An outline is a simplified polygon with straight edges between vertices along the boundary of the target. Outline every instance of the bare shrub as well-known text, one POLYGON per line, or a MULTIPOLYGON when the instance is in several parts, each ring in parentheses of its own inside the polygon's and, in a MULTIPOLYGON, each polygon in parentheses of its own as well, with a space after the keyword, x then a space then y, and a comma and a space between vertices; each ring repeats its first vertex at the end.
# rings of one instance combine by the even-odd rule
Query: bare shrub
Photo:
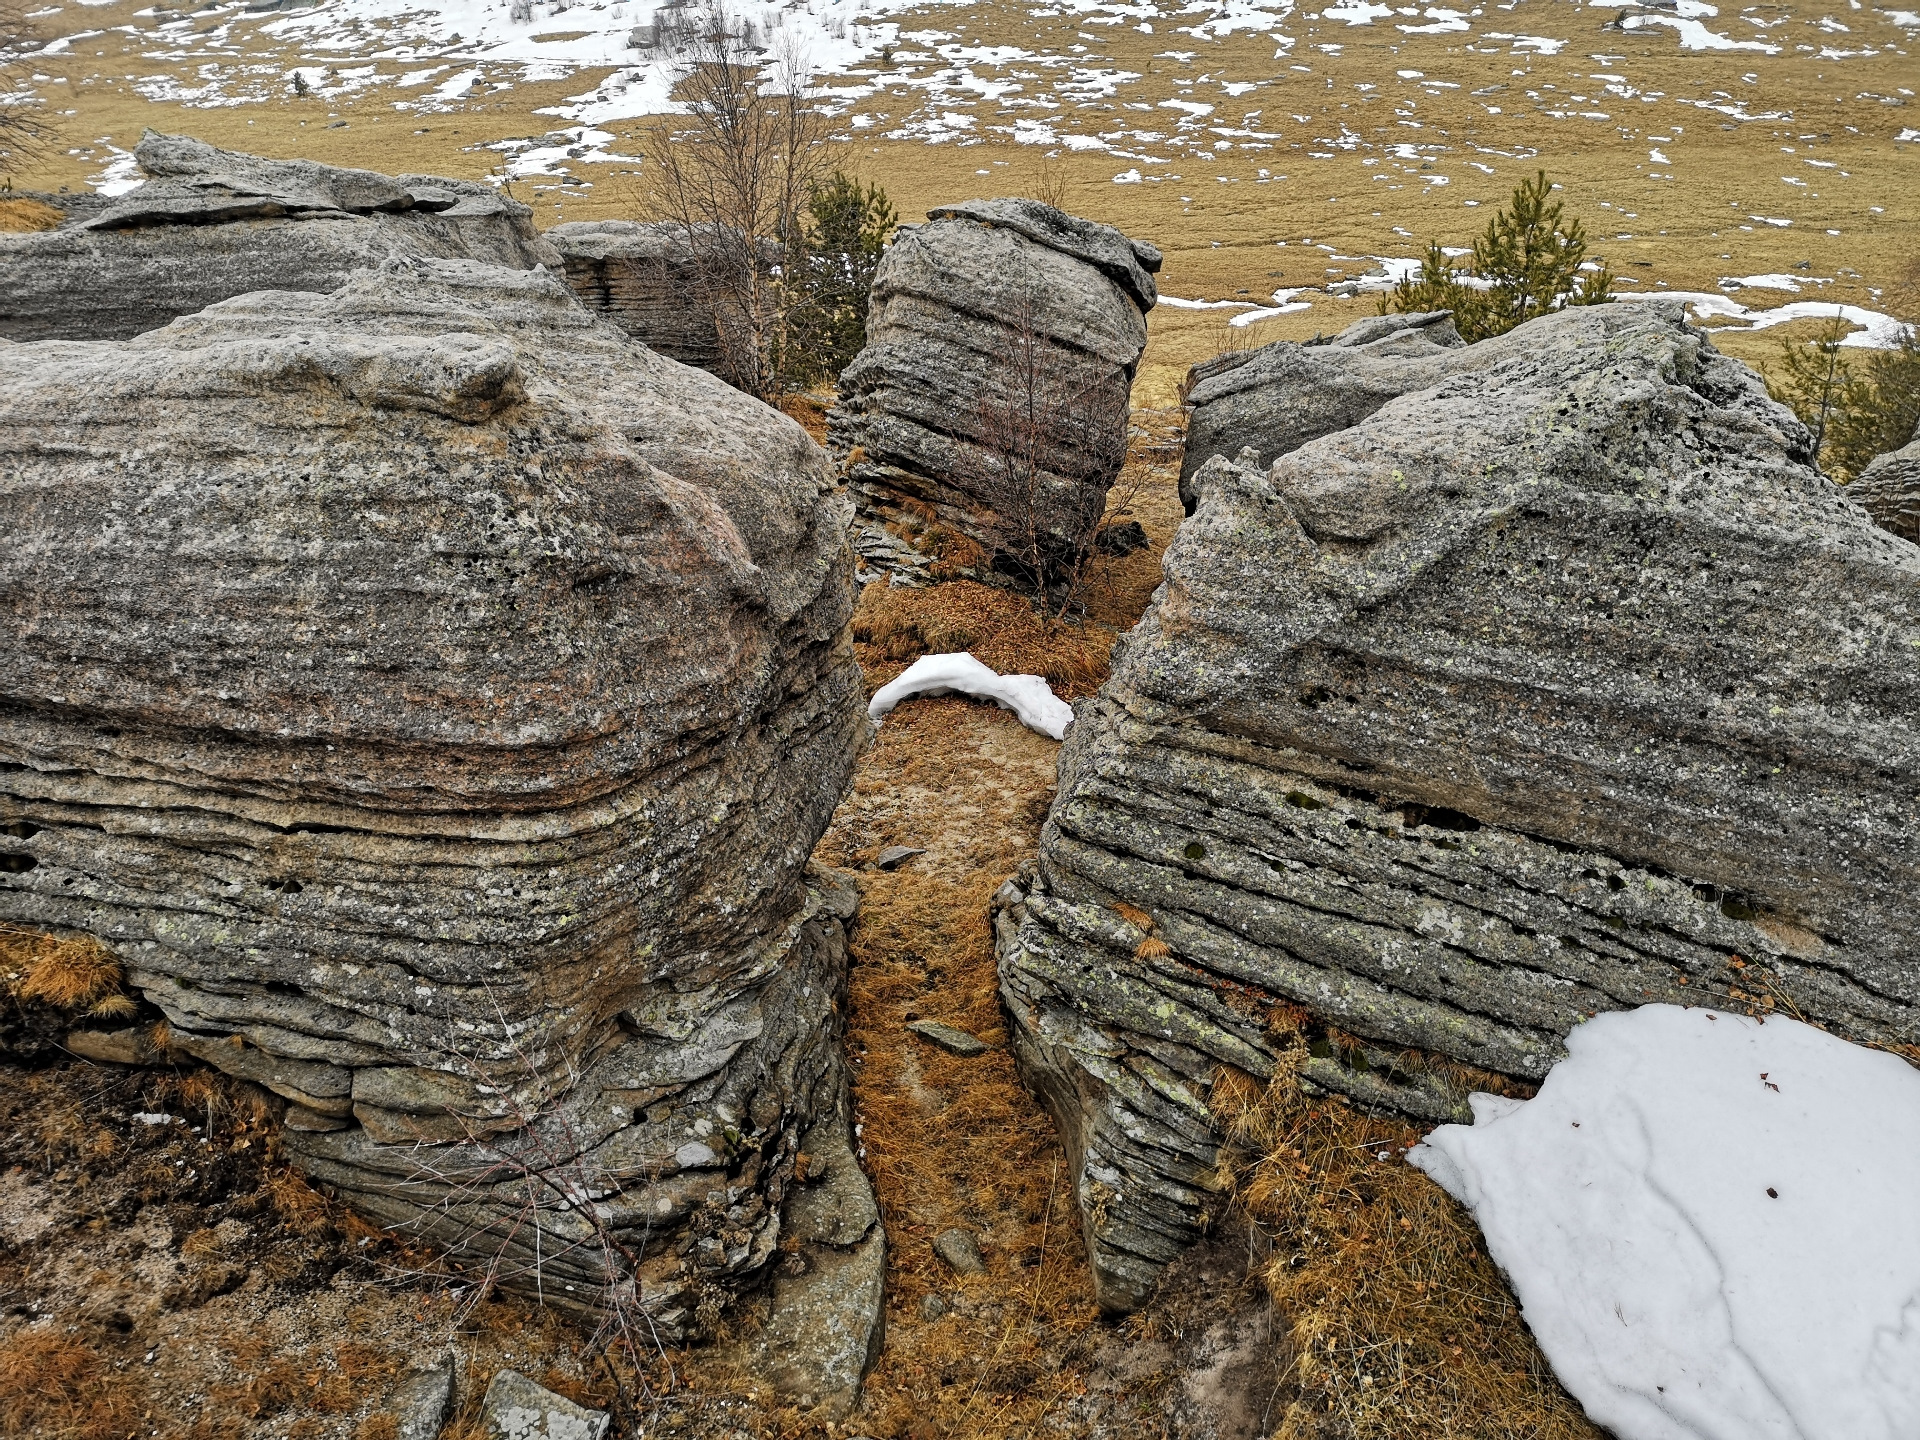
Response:
POLYGON ((730 382, 763 400, 790 388, 800 287, 789 279, 807 271, 804 213, 826 166, 824 118, 807 102, 807 66, 795 40, 784 30, 774 37, 771 76, 763 80, 759 58, 746 42, 742 25, 718 2, 698 11, 675 11, 658 43, 688 66, 679 93, 687 108, 686 124, 656 129, 649 151, 650 203, 658 216, 682 227, 694 255, 695 293, 689 300, 711 319, 730 382))
POLYGON ((1037 279, 1030 269, 1022 274, 1001 333, 1002 352, 986 377, 975 419, 983 461, 983 494, 993 569, 1045 598, 1049 611, 1063 617, 1079 602, 1095 553, 1094 540, 1105 510, 1104 492, 1124 461, 1127 430, 1126 393, 1117 387, 1107 394, 1086 379, 1084 367, 1043 333, 1036 320, 1037 279))
MULTIPOLYGON (((42 107, 0 99, 0 176, 16 172, 41 155, 53 131, 42 107)), ((21 0, 0 0, 0 96, 17 87, 20 58, 40 43, 21 0)), ((10 179, 5 188, 12 188, 10 179)))

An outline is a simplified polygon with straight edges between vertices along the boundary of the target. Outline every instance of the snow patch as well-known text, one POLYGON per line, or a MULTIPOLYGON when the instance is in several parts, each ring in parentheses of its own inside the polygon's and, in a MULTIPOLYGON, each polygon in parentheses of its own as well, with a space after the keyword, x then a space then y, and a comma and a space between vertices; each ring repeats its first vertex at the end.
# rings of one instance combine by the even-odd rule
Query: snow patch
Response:
POLYGON ((900 702, 917 695, 965 694, 988 699, 1016 714, 1024 726, 1060 741, 1074 718, 1070 705, 1055 696, 1045 678, 1031 675, 1002 676, 966 652, 922 656, 899 677, 881 688, 871 697, 869 718, 877 724, 900 702))
POLYGON ((1782 1440, 1908 1440, 1920 1431, 1920 1226, 1914 1223, 1913 1196, 1920 1193, 1920 1073, 1892 1055, 1866 1050, 1784 1017, 1761 1020, 1663 1004, 1598 1016, 1570 1034, 1567 1053, 1530 1102, 1473 1096, 1474 1126, 1441 1126, 1407 1157, 1473 1211, 1554 1371, 1597 1423, 1626 1440, 1715 1440, 1734 1435, 1782 1440))

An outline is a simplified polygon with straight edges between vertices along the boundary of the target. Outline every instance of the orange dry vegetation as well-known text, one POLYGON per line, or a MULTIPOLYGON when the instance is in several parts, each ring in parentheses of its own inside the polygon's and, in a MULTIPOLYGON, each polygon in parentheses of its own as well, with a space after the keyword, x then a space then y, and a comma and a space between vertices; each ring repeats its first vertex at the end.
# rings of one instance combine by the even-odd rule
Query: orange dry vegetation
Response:
MULTIPOLYGON (((1403 1157, 1422 1132, 1398 1117, 1367 1114, 1340 1098, 1307 1094, 1293 1072, 1308 1053, 1305 1013, 1282 1007, 1273 1028, 1283 1063, 1269 1086, 1230 1071, 1217 1079, 1212 1099, 1230 1138, 1224 1163, 1236 1203, 1272 1244, 1265 1283, 1289 1326, 1294 1399, 1285 1412, 1276 1440, 1400 1440, 1409 1436, 1482 1440, 1602 1440, 1551 1373, 1468 1213, 1403 1157)), ((1476 1088, 1508 1093, 1513 1087, 1499 1076, 1461 1073, 1476 1088)))
MULTIPOLYGON (((13 926, 0 926, 0 974, 19 998, 69 1010, 93 1006, 110 997, 121 986, 122 970, 116 958, 91 936, 59 938, 13 926)), ((133 1009, 131 1005, 110 1007, 115 1012, 133 1009)))
POLYGON ((854 962, 848 1035, 857 1118, 888 1229, 888 1349, 868 1384, 864 1429, 877 1436, 994 1437, 1027 1431, 1059 1400, 1085 1386, 1082 1366, 1061 1363, 1097 1322, 1069 1185, 1051 1123, 1023 1088, 1006 1047, 986 908, 993 892, 1033 850, 1050 789, 1054 744, 1021 728, 1010 714, 954 698, 912 701, 887 718, 818 853, 830 863, 861 868, 889 843, 924 845, 928 850, 892 873, 862 869, 863 902, 851 936, 854 962), (990 1273, 955 1277, 931 1249, 935 1235, 956 1226, 978 1237, 990 1273), (997 1047, 986 1055, 964 1060, 936 1047, 904 1028, 918 1018, 943 1020, 997 1047), (918 1306, 930 1294, 955 1307, 929 1319, 918 1306))
POLYGON ((139 1423, 143 1406, 133 1387, 119 1381, 96 1350, 74 1338, 46 1331, 22 1330, 0 1345, 0 1435, 57 1440, 124 1440, 139 1423))

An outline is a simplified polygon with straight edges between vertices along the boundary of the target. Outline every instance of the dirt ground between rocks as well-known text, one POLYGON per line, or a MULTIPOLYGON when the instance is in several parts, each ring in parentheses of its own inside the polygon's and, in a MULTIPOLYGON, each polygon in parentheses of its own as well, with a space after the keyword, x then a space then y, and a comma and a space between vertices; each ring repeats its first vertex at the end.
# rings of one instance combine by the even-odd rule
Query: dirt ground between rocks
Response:
MULTIPOLYGON (((1234 1226, 1181 1262, 1161 1301, 1123 1323, 1098 1317, 1061 1152, 1049 1121, 1020 1085, 1006 1048, 987 922, 987 898, 1033 851, 1053 787, 1057 745, 993 706, 949 698, 908 701, 881 726, 817 855, 857 876, 864 902, 855 923, 848 1037, 863 1157, 875 1181, 890 1245, 885 1347, 860 1412, 837 1427, 781 1407, 707 1348, 659 1356, 644 1376, 625 1375, 627 1434, 705 1440, 833 1435, 915 1440, 1025 1435, 1256 1440, 1279 1412, 1285 1339, 1256 1274, 1261 1245, 1234 1226), (972 1060, 950 1055, 905 1028, 919 1018, 946 1020, 994 1047, 972 1060), (959 1276, 933 1253, 932 1238, 955 1226, 977 1237, 987 1273, 959 1276), (889 873, 874 866, 879 850, 900 843, 925 851, 889 873)), ((201 1070, 128 1069, 71 1058, 43 1068, 0 1067, 0 1436, 68 1440, 388 1440, 384 1402, 404 1377, 452 1349, 462 1374, 453 1437, 468 1436, 475 1400, 494 1371, 511 1366, 585 1403, 614 1404, 618 1392, 578 1328, 513 1298, 478 1302, 465 1278, 328 1203, 277 1159, 273 1097, 201 1070)), ((966 645, 1002 670, 1049 671, 1068 697, 1098 689, 1113 636, 1144 608, 1177 518, 1177 416, 1140 415, 1121 495, 1154 544, 1097 573, 1086 622, 1052 624, 1016 596, 963 582, 915 593, 869 590, 855 633, 871 689, 934 641, 966 645)))

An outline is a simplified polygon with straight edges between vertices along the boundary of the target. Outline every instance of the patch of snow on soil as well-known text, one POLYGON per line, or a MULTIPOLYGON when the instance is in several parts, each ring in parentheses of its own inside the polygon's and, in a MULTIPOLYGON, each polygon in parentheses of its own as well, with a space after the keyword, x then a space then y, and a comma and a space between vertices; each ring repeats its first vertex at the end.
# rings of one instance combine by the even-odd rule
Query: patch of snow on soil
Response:
POLYGON ((1046 679, 1031 675, 1001 676, 967 652, 922 656, 899 677, 879 689, 871 699, 868 716, 877 724, 900 702, 916 695, 965 694, 993 700, 1002 708, 1012 710, 1026 727, 1059 741, 1074 718, 1071 706, 1054 695, 1046 679))
POLYGON ((1850 332, 1840 342, 1842 348, 1895 349, 1914 328, 1893 316, 1857 306, 1824 301, 1797 301, 1763 310, 1754 310, 1720 293, 1666 290, 1658 292, 1618 294, 1614 299, 1625 302, 1683 302, 1696 321, 1713 317, 1736 323, 1726 327, 1757 331, 1797 320, 1838 318, 1860 328, 1850 332))
POLYGON ((1782 1016, 1761 1020, 1664 1004, 1601 1015, 1578 1028, 1533 1101, 1474 1095, 1475 1124, 1440 1127, 1407 1157, 1473 1211, 1553 1369, 1596 1422, 1624 1440, 1911 1440, 1920 1430, 1920 1072, 1894 1056, 1864 1049, 1782 1016))

